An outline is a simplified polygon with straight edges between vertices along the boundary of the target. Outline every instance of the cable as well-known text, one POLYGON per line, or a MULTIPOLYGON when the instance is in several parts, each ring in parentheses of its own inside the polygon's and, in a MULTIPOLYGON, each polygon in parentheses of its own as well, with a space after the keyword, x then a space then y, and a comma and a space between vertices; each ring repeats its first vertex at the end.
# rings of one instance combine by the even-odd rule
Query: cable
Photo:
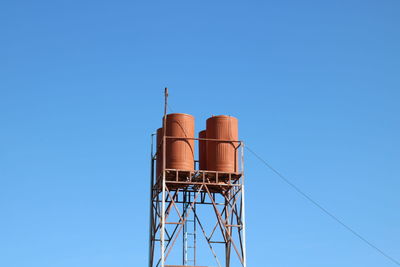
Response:
POLYGON ((171 106, 168 104, 167 107, 171 113, 175 113, 174 112, 171 106))
POLYGON ((246 149, 265 165, 271 170, 287 184, 293 189, 309 201, 324 213, 330 217, 335 221, 341 225, 362 241, 378 252, 385 257, 400 267, 400 262, 373 244, 349 226, 347 225, 333 214, 322 206, 316 201, 294 184, 282 174, 268 163, 267 161, 260 157, 260 156, 247 146, 246 145, 246 149))

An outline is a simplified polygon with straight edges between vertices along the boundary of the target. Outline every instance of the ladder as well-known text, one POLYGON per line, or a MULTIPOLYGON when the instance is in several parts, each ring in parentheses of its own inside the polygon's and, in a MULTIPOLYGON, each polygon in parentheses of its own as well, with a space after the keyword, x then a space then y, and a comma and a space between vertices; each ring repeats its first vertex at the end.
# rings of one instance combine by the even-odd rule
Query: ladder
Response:
POLYGON ((185 192, 184 197, 185 200, 183 206, 183 213, 185 216, 188 211, 189 215, 186 220, 183 226, 183 266, 196 266, 196 220, 195 216, 196 210, 196 202, 193 206, 193 210, 190 210, 190 205, 194 198, 196 192, 192 192, 188 191, 190 192, 185 192))

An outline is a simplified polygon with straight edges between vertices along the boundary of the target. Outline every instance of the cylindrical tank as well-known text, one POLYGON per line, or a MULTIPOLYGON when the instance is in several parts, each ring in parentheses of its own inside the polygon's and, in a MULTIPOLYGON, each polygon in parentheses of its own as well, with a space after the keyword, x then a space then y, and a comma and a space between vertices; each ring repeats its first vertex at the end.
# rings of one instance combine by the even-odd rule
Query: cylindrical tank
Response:
MULTIPOLYGON (((238 142, 207 141, 207 169, 211 171, 227 172, 230 173, 238 172, 238 142)), ((212 139, 216 139, 238 141, 238 120, 234 117, 223 115, 214 116, 207 119, 206 124, 207 138, 212 139)))
MULTIPOLYGON (((199 170, 207 170, 207 144, 205 140, 199 140, 198 147, 199 145, 199 170)), ((207 138, 206 131, 207 130, 204 130, 199 132, 199 138, 207 138)))
POLYGON ((163 134, 163 128, 159 128, 158 130, 157 128, 157 133, 156 137, 157 141, 156 162, 156 177, 158 178, 160 175, 162 170, 163 164, 163 158, 162 154, 163 148, 162 144, 163 134))
MULTIPOLYGON (((194 170, 194 140, 174 139, 168 138, 166 144, 166 168, 169 169, 190 170, 194 170)), ((176 113, 168 114, 166 120, 166 135, 173 137, 179 137, 194 138, 194 117, 188 114, 176 113)))

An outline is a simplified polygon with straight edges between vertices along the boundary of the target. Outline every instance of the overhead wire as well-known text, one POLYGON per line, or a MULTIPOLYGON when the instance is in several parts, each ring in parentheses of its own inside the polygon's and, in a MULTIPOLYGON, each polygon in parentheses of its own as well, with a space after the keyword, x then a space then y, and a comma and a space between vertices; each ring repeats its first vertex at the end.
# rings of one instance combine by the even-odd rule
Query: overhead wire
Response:
MULTIPOLYGON (((330 211, 325 208, 291 181, 275 168, 269 163, 260 156, 253 150, 247 145, 244 147, 254 156, 274 173, 280 178, 295 191, 306 199, 325 214, 347 230, 360 240, 376 251, 383 256, 395 264, 400 266, 400 262, 396 259, 364 237, 359 233, 340 219, 336 216, 330 211)), ((168 108, 172 113, 173 111, 169 104, 168 108)))
POLYGON ((315 200, 296 185, 287 178, 280 172, 269 163, 260 156, 254 151, 246 145, 245 148, 254 156, 280 178, 288 185, 298 193, 305 198, 316 207, 336 222, 342 226, 351 233, 370 247, 395 264, 400 266, 400 262, 396 259, 375 245, 360 234, 351 227, 345 223, 331 212, 325 208, 315 200))
POLYGON ((168 110, 172 113, 174 112, 172 108, 168 103, 167 106, 168 110))

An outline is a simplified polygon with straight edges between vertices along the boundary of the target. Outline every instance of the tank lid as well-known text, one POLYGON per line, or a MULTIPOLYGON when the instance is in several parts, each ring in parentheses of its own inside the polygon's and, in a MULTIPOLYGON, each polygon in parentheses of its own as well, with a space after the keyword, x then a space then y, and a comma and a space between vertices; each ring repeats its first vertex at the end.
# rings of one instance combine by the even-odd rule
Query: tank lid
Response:
POLYGON ((185 113, 170 113, 168 114, 167 115, 167 116, 174 115, 182 115, 186 116, 195 117, 193 115, 185 113))
POLYGON ((208 121, 208 119, 217 118, 229 118, 238 119, 236 117, 228 115, 211 115, 213 116, 207 119, 208 121))

